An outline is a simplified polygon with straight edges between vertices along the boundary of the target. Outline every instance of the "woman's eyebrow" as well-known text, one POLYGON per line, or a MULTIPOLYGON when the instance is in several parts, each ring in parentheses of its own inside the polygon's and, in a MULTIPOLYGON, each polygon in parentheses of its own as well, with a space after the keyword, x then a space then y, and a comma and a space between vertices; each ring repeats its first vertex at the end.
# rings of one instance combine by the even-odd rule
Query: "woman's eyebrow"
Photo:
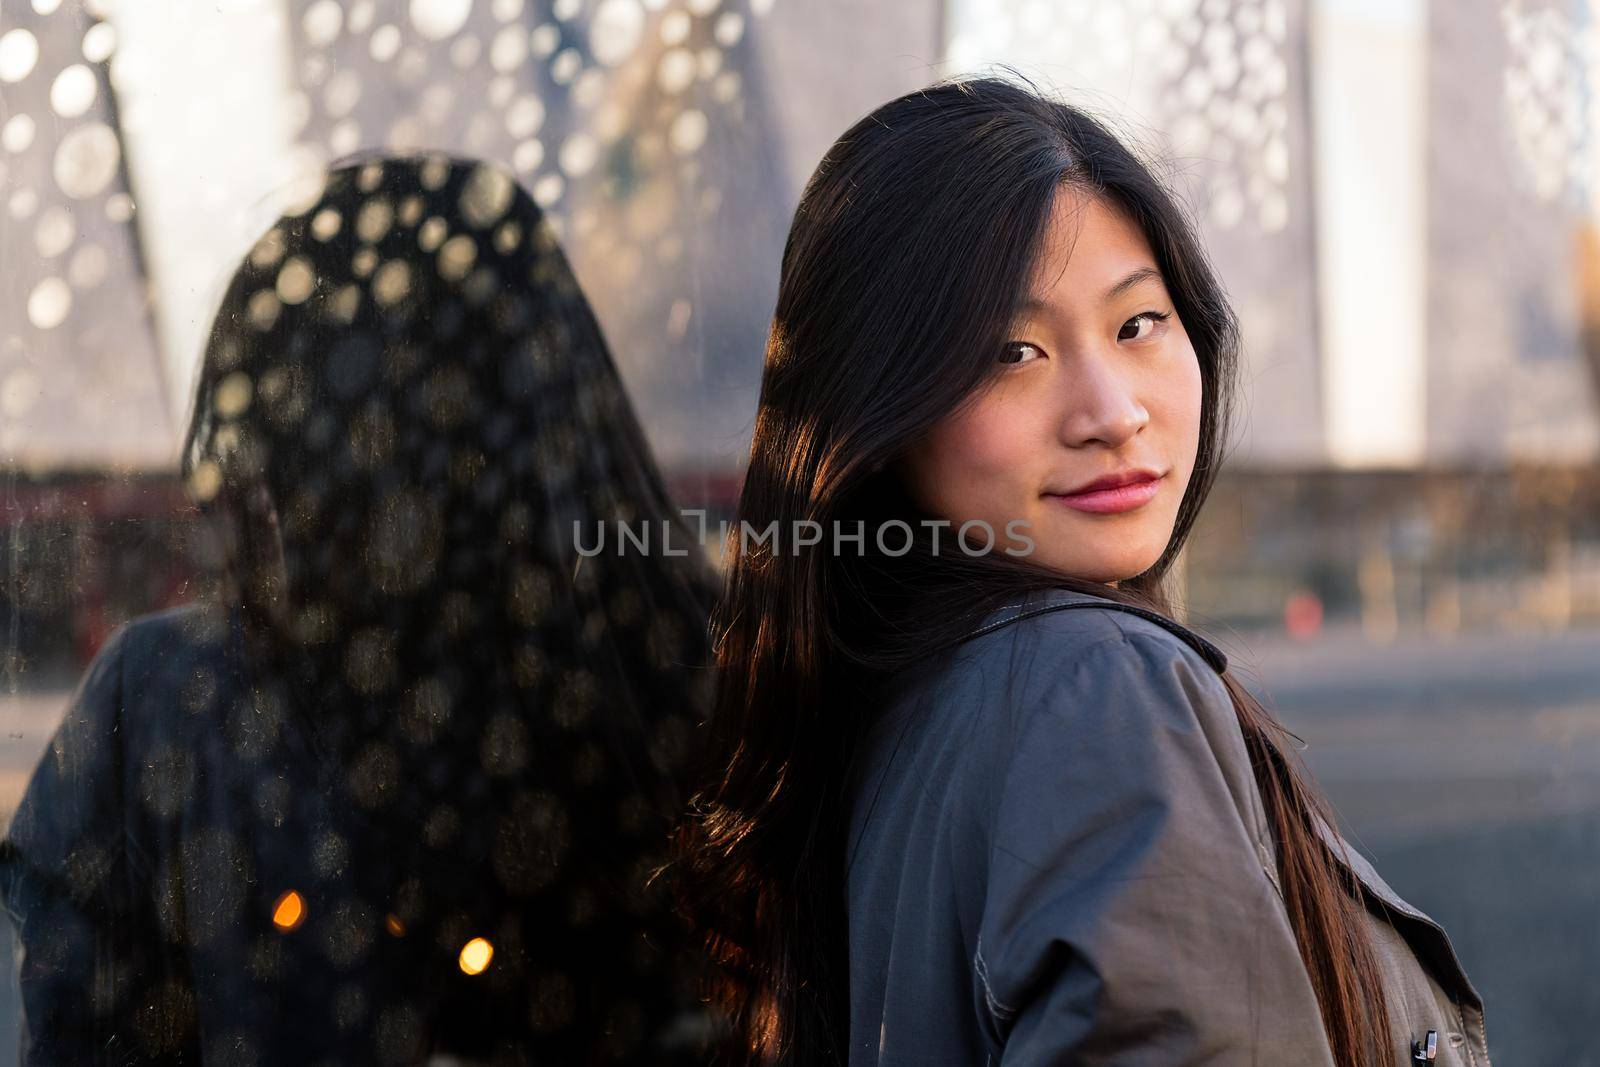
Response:
POLYGON ((1102 297, 1102 302, 1109 302, 1122 295, 1130 289, 1146 281, 1153 280, 1161 283, 1162 279, 1160 271, 1153 267, 1147 266, 1136 269, 1106 290, 1102 297))
MULTIPOLYGON (((1103 303, 1111 302, 1139 284, 1152 280, 1164 285, 1164 280, 1159 270, 1150 266, 1144 266, 1136 269, 1107 289, 1103 294, 1101 299, 1103 303)), ((1018 304, 1018 313, 1025 314, 1049 310, 1054 304, 1044 295, 1031 295, 1018 304)))

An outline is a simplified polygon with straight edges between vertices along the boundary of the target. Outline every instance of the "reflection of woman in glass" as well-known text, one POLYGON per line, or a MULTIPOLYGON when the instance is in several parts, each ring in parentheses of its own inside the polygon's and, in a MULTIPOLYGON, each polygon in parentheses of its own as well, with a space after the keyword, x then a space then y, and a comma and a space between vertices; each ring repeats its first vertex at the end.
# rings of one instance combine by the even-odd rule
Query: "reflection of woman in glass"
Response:
POLYGON ((28 1063, 417 1064, 436 1052, 474 1063, 689 1063, 697 1019, 661 883, 651 882, 679 796, 676 777, 704 701, 706 619, 714 586, 668 499, 593 316, 536 205, 508 176, 489 166, 430 156, 370 161, 333 170, 317 203, 280 221, 257 243, 228 288, 208 345, 184 464, 189 486, 223 533, 227 581, 218 603, 139 619, 118 632, 91 667, 18 812, 5 848, 5 898, 20 927, 28 1063), (674 523, 672 552, 580 554, 602 522, 674 523))
POLYGON ((758 530, 820 524, 793 541, 732 544, 726 594, 712 628, 722 670, 714 717, 716 756, 699 792, 685 856, 746 1062, 796 1064, 1398 1064, 1431 1053, 1441 1063, 1486 1065, 1481 1004, 1437 925, 1399 899, 1339 837, 1281 728, 1228 673, 1225 654, 1173 618, 1161 583, 1219 472, 1238 353, 1234 317, 1185 216, 1149 170, 1095 120, 1008 81, 981 79, 918 91, 880 107, 837 140, 807 185, 788 238, 739 520, 758 530))

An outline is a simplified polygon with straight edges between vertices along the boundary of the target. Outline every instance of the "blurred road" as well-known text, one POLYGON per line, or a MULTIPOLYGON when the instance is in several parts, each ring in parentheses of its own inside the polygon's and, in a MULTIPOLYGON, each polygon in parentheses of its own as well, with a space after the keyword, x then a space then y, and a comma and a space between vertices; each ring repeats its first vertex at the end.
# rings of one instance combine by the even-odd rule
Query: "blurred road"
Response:
POLYGON ((1283 723, 1309 743, 1302 755, 1331 798, 1347 833, 1399 893, 1445 926, 1472 981, 1485 998, 1488 1047, 1498 1067, 1600 1067, 1600 1049, 1590 1031, 1600 1012, 1600 630, 1553 635, 1466 635, 1449 639, 1405 638, 1373 646, 1354 631, 1326 632, 1305 645, 1281 639, 1220 639, 1241 679, 1276 708, 1283 723))
MULTIPOLYGON (((1189 621, 1228 651, 1235 671, 1308 745, 1302 754, 1330 796, 1347 833, 1400 893, 1445 926, 1474 983, 1487 1000, 1486 1033, 1497 1067, 1600 1067, 1600 1046, 1589 1033, 1600 1012, 1600 631, 1547 635, 1468 635, 1447 639, 1408 637, 1377 646, 1351 630, 1329 630, 1307 644, 1280 638, 1228 636, 1195 617, 1189 621)), ((69 696, 67 692, 0 699, 0 810, 10 811, 69 696)), ((0 980, 0 1067, 15 1064, 15 977, 0 980)), ((8 956, 9 933, 0 922, 0 960, 8 956)))

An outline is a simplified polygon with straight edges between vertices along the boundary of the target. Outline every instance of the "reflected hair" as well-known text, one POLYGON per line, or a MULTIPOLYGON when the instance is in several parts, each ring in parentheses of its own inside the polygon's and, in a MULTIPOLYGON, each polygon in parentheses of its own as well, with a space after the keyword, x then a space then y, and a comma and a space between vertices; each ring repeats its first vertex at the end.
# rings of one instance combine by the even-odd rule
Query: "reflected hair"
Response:
MULTIPOLYGON (((868 534, 887 521, 909 521, 916 536, 905 555, 783 554, 729 540, 724 591, 711 627, 720 675, 707 754, 678 853, 688 891, 683 904, 704 930, 713 997, 730 1020, 727 1063, 821 1065, 846 1061, 845 772, 860 732, 892 674, 961 643, 988 613, 1022 595, 1049 588, 1071 589, 1173 616, 1166 578, 1214 484, 1234 402, 1239 349, 1236 318, 1186 211, 1147 165, 1098 120, 1012 76, 951 80, 893 99, 857 122, 828 149, 803 191, 785 246, 750 455, 736 516, 755 525, 863 520, 868 534), (934 537, 892 469, 911 443, 980 392, 996 373, 1059 191, 1068 186, 1118 209, 1144 233, 1198 359, 1204 391, 1196 463, 1167 546, 1153 567, 1114 586, 1064 576, 1026 558, 935 552, 934 537)), ((1387 1062, 1372 1042, 1389 1031, 1381 980, 1356 886, 1316 830, 1329 811, 1275 718, 1226 671, 1224 675, 1276 839, 1283 896, 1336 1062, 1361 1067, 1387 1062)))
POLYGON ((459 945, 467 916, 495 931, 495 969, 469 989, 447 985, 426 955, 415 1003, 449 1003, 431 1021, 474 1057, 495 1026, 511 1029, 530 1062, 696 1062, 679 1032, 701 1013, 684 990, 682 933, 658 870, 683 801, 683 768, 706 702, 707 619, 717 587, 701 553, 577 556, 573 524, 645 520, 690 545, 592 310, 546 216, 510 173, 490 163, 430 153, 341 163, 258 240, 232 276, 209 335, 184 455, 186 480, 225 541, 224 605, 241 616, 249 642, 244 664, 283 710, 283 732, 317 758, 329 806, 360 818, 348 840, 347 870, 367 916, 397 908, 408 953, 459 945))

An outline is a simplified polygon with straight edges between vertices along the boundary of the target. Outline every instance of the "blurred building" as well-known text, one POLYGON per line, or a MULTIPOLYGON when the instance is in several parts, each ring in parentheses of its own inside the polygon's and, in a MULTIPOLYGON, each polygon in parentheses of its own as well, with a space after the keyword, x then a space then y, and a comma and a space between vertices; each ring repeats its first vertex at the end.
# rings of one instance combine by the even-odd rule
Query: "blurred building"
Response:
POLYGON ((1421 0, 1136 0, 1120 5, 952 0, 943 32, 952 69, 1009 62, 1100 112, 1147 149, 1193 206, 1243 320, 1246 403, 1226 477, 1189 551, 1189 605, 1206 617, 1274 624, 1298 596, 1358 618, 1377 636, 1414 624, 1440 630, 1487 623, 1559 627, 1600 616, 1600 367, 1593 325, 1597 300, 1594 78, 1589 7, 1487 0, 1431 5, 1421 0))
POLYGON ((153 584, 177 592, 197 569, 172 474, 206 326, 233 265, 320 165, 356 151, 433 148, 486 157, 510 167, 552 215, 599 313, 644 422, 683 503, 728 513, 750 429, 783 238, 802 184, 831 140, 873 105, 944 75, 1007 64, 1104 117, 1142 149, 1192 206, 1245 327, 1244 396, 1224 482, 1187 556, 1189 605, 1208 617, 1279 625, 1286 605, 1304 595, 1375 630, 1525 621, 1552 626, 1599 615, 1600 269, 1591 53, 1588 8, 1523 0, 1126 0, 916 0, 871 6, 845 0, 233 0, 185 11, 127 0, 34 0, 7 5, 0 33, 0 457, 9 505, 0 511, 10 562, 0 598, 56 646, 92 649, 105 620, 150 607, 149 594, 91 577, 111 554, 107 523, 178 531, 149 541, 139 572, 180 574, 153 584))

